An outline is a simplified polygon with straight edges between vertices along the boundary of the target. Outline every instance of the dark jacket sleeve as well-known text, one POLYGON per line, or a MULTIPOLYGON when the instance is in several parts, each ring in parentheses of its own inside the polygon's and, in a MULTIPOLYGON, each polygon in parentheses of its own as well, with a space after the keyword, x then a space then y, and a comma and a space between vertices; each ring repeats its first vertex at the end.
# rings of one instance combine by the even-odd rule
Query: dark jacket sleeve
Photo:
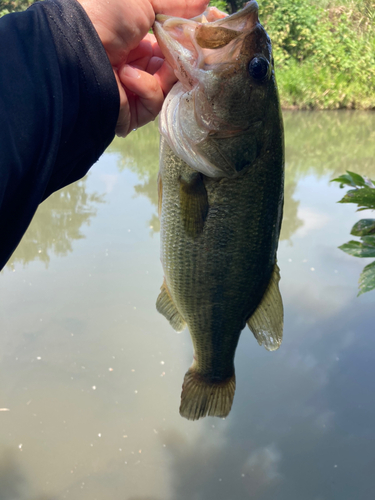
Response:
POLYGON ((85 12, 76 0, 46 0, 36 3, 25 12, 6 15, 0 19, 0 269, 4 266, 25 232, 39 204, 53 192, 82 177, 98 159, 113 138, 119 110, 119 97, 117 85, 108 57, 94 28, 85 12))

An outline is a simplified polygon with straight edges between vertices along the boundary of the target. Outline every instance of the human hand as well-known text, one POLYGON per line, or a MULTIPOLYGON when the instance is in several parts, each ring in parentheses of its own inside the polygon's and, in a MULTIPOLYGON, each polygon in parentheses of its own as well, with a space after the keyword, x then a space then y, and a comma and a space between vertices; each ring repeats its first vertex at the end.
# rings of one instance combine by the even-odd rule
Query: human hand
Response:
POLYGON ((116 134, 123 137, 127 135, 133 130, 155 119, 162 106, 165 96, 176 81, 174 72, 165 60, 157 44, 155 37, 148 33, 154 22, 156 14, 164 14, 190 18, 202 13, 207 5, 207 0, 78 0, 90 18, 102 42, 111 63, 118 86, 120 97, 120 105, 119 116, 116 128, 116 134))

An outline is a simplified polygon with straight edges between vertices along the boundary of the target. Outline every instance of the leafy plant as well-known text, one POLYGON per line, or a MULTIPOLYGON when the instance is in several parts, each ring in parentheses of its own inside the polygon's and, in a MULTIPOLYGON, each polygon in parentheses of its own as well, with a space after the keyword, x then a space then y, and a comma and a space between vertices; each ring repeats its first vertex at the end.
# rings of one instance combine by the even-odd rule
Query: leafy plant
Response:
POLYGON ((27 9, 30 5, 36 1, 37 0, 0 0, 0 17, 9 13, 21 11, 27 9))
MULTIPOLYGON (((355 188, 349 190, 338 203, 354 203, 358 205, 358 211, 369 210, 367 209, 375 210, 375 186, 374 181, 353 172, 347 171, 347 173, 331 181, 340 182, 340 187, 349 186, 355 188)), ((341 250, 353 256, 363 258, 375 257, 375 219, 362 219, 355 224, 351 231, 351 235, 360 237, 360 241, 352 240, 340 246, 341 250)), ((364 293, 375 289, 375 261, 365 267, 359 278, 359 291, 358 296, 364 293)))
MULTIPOLYGON (((307 0, 258 0, 260 20, 270 36, 272 41, 277 78, 282 108, 287 109, 375 109, 375 0, 318 0, 314 2, 307 0)), ((226 11, 232 13, 233 3, 228 1, 226 11)), ((234 3, 239 10, 245 2, 238 0, 234 3)), ((211 4, 223 3, 223 0, 213 0, 211 4)))

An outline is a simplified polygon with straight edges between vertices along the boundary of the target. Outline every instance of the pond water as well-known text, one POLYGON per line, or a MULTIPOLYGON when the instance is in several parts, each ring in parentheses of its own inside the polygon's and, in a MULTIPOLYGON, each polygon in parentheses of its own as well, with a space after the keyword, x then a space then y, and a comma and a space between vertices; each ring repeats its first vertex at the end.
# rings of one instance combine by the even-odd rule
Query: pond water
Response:
POLYGON ((247 328, 242 332, 236 356, 237 388, 232 411, 226 420, 209 417, 192 423, 178 416, 181 383, 193 355, 188 329, 177 335, 154 307, 163 278, 159 255, 159 225, 157 214, 158 131, 154 123, 123 140, 116 139, 87 177, 50 197, 39 210, 21 244, 0 276, 0 500, 243 500, 370 500, 375 489, 375 364, 374 291, 357 298, 359 273, 370 260, 348 256, 336 247, 349 240, 351 227, 363 215, 355 212, 355 206, 336 204, 345 192, 329 180, 348 169, 375 179, 375 114, 355 112, 285 112, 286 144, 286 179, 285 214, 278 254, 285 314, 284 341, 279 351, 269 353, 259 346, 247 328))

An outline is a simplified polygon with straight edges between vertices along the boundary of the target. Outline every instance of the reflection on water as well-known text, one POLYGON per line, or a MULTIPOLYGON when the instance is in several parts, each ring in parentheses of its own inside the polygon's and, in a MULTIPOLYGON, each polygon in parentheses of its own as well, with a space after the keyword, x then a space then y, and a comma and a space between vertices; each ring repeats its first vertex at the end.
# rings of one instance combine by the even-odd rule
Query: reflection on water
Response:
POLYGON ((191 362, 192 350, 188 330, 177 336, 154 307, 162 279, 156 217, 156 180, 158 163, 156 123, 114 144, 74 192, 72 185, 40 207, 33 235, 27 234, 16 254, 28 256, 16 259, 0 274, 0 410, 0 437, 0 500, 332 500, 370 500, 374 490, 375 437, 373 293, 357 297, 357 278, 365 263, 338 250, 358 217, 353 206, 336 204, 343 192, 328 180, 348 169, 375 178, 374 113, 303 113, 285 114, 287 154, 285 220, 278 255, 285 312, 284 343, 273 355, 260 348, 247 328, 242 334, 236 356, 238 387, 232 412, 226 420, 210 418, 190 423, 179 416, 178 409, 184 369, 191 362), (97 194, 106 192, 105 204, 97 194), (43 261, 39 248, 50 258, 43 261), (31 244, 31 252, 22 247, 31 244))
POLYGON ((157 188, 157 179, 159 167, 159 137, 158 122, 156 121, 151 123, 146 127, 139 129, 126 140, 116 137, 107 151, 119 153, 118 166, 120 172, 127 168, 131 171, 136 173, 138 177, 142 182, 133 186, 137 195, 146 195, 156 209, 149 222, 149 226, 152 234, 160 231, 160 224, 157 212, 158 199, 157 188))
POLYGON ((293 196, 297 185, 297 181, 294 181, 292 177, 286 176, 285 184, 284 189, 284 204, 282 225, 281 230, 280 237, 280 241, 287 240, 290 242, 292 236, 303 224, 303 222, 298 216, 299 201, 295 200, 293 196))
POLYGON ((7 453, 5 451, 0 458, 0 500, 6 500, 15 498, 17 499, 26 498, 29 491, 26 478, 21 474, 13 450, 7 453))
MULTIPOLYGON (((208 435, 204 439, 204 447, 196 443, 192 444, 181 434, 170 440, 168 448, 173 470, 174 486, 174 498, 181 500, 190 500, 195 498, 224 500, 230 498, 241 500, 245 499, 262 498, 266 490, 268 495, 276 495, 278 486, 283 479, 279 471, 282 455, 274 443, 261 447, 257 447, 252 444, 248 447, 228 446, 228 442, 216 437, 208 431, 208 435), (235 481, 231 478, 235 470, 235 481), (228 463, 232 464, 228 471, 228 463)), ((278 498, 271 496, 268 498, 278 498)))
POLYGON ((97 205, 104 202, 103 196, 95 192, 88 194, 86 190, 86 178, 78 182, 71 184, 64 189, 53 194, 43 203, 38 208, 38 214, 32 221, 22 241, 7 264, 10 268, 16 263, 26 264, 34 260, 38 260, 44 263, 48 268, 51 253, 57 256, 65 256, 73 250, 72 245, 73 241, 85 238, 81 230, 83 225, 90 225, 92 218, 97 214, 97 205))
POLYGON ((52 497, 43 494, 41 495, 33 495, 33 486, 27 478, 21 471, 14 451, 10 450, 4 452, 0 458, 0 500, 52 500, 52 497))
POLYGON ((363 175, 370 176, 374 171, 375 145, 375 114, 363 112, 334 111, 330 112, 321 111, 315 112, 307 111, 305 112, 290 112, 284 113, 284 121, 286 133, 286 162, 288 170, 288 174, 296 180, 303 176, 312 174, 318 178, 328 175, 333 177, 341 174, 348 170, 353 170, 363 175))

